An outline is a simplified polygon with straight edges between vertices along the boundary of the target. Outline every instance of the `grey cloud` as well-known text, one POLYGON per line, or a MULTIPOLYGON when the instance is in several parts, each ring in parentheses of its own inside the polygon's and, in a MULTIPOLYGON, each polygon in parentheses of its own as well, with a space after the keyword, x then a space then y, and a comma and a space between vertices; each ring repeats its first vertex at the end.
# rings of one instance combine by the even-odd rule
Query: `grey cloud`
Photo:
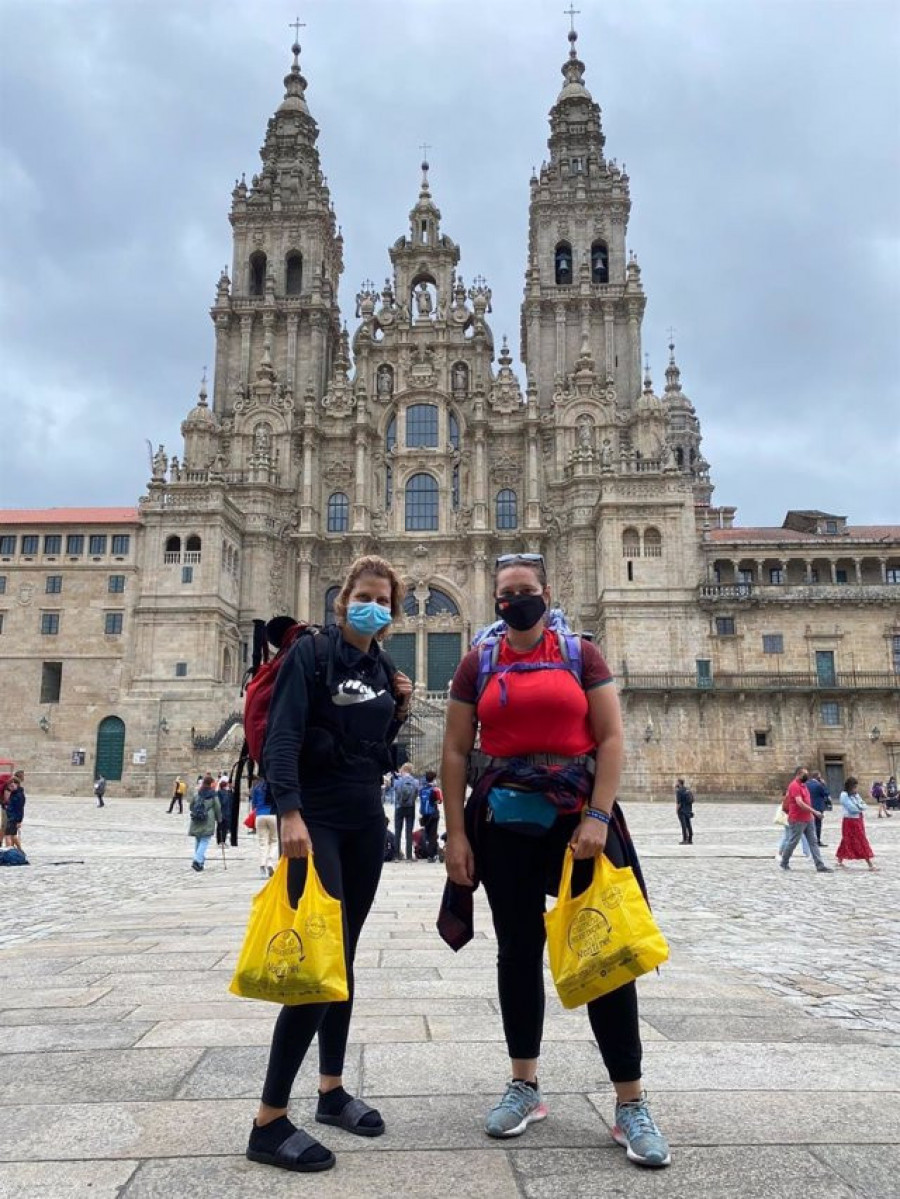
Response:
MULTIPOLYGON (((898 56, 900 19, 894 3, 721 4, 711 0, 581 3, 579 48, 592 92, 603 109, 608 154, 628 164, 634 205, 628 239, 639 255, 649 299, 644 338, 658 390, 663 383, 668 325, 675 325, 684 384, 701 417, 719 502, 737 504, 742 523, 779 523, 787 506, 836 508, 862 524, 897 519, 898 393, 900 197, 898 56)), ((15 447, 18 469, 0 483, 4 505, 127 504, 140 494, 147 475, 144 437, 179 447, 178 425, 192 403, 214 343, 208 313, 219 269, 230 260, 229 195, 235 176, 255 171, 266 122, 280 99, 291 37, 279 7, 195 0, 161 3, 71 0, 46 9, 19 0, 0 3, 0 33, 7 48, 0 99, 0 318, 0 394, 5 445, 15 447)), ((380 282, 389 269, 387 248, 403 231, 418 188, 419 143, 431 142, 432 186, 447 233, 461 244, 463 275, 486 274, 494 292, 494 331, 517 345, 527 229, 528 177, 546 154, 547 111, 557 95, 566 48, 566 19, 535 0, 342 0, 307 6, 302 61, 311 109, 321 125, 320 150, 345 238, 344 316, 352 327, 353 295, 364 276, 380 282)))

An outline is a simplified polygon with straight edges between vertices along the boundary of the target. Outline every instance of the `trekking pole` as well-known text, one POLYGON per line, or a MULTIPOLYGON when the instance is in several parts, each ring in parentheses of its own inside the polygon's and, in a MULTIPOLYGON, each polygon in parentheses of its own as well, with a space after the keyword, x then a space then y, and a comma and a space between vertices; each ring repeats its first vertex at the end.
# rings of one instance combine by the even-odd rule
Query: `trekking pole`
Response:
POLYGON ((224 841, 221 844, 223 864, 223 869, 227 872, 226 853, 226 849, 224 841))

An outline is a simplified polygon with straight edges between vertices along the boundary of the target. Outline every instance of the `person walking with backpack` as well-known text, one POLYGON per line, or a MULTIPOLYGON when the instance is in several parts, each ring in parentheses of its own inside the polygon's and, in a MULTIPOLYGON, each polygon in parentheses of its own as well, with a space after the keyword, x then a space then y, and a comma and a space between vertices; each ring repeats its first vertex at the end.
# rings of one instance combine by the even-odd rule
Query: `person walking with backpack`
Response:
POLYGON ((166 813, 171 815, 177 802, 179 814, 183 814, 183 802, 187 787, 183 779, 179 774, 175 780, 172 798, 169 806, 166 813))
POLYGON ((438 829, 440 818, 440 806, 444 800, 441 791, 436 784, 437 775, 435 771, 430 770, 425 772, 425 780, 419 790, 419 805, 420 821, 424 834, 424 850, 427 860, 433 863, 437 861, 438 849, 438 829))
POLYGON ((877 805, 878 809, 878 818, 887 817, 891 817, 892 813, 887 809, 885 789, 883 783, 878 779, 872 782, 870 790, 870 796, 877 805))
POLYGON ((394 821, 395 825, 395 837, 397 848, 397 860, 402 860, 403 856, 400 852, 404 827, 406 831, 405 838, 405 852, 407 861, 413 861, 413 838, 417 799, 419 792, 419 784, 413 773, 413 765, 407 761, 401 768, 394 787, 395 805, 394 821))
POLYGON ((189 809, 190 823, 188 835, 195 838, 195 849, 191 866, 194 871, 203 872, 208 846, 217 826, 222 820, 221 808, 215 785, 215 778, 210 774, 206 774, 203 778, 189 809))
POLYGON ((227 843, 230 831, 234 799, 234 795, 228 776, 224 776, 219 781, 217 793, 220 807, 220 816, 216 825, 216 843, 223 846, 227 843))
MULTIPOLYGON (((490 1137, 515 1137, 548 1114, 537 1078, 544 1014, 545 894, 557 892, 565 854, 574 855, 573 895, 585 891, 593 876, 595 858, 603 852, 617 866, 631 865, 641 883, 640 867, 622 814, 615 799, 623 762, 624 734, 618 696, 609 669, 596 646, 572 634, 558 610, 548 614, 550 592, 542 554, 522 553, 499 556, 495 571, 495 612, 502 623, 481 634, 456 671, 450 689, 441 773, 447 831, 445 863, 449 880, 442 915, 457 901, 458 932, 471 914, 471 888, 483 883, 498 940, 498 990, 512 1076, 500 1101, 488 1112, 484 1129, 490 1137), (469 755, 473 792, 464 806, 469 755), (480 729, 480 751, 473 753, 476 729, 480 729)), ((643 1090, 637 994, 633 981, 587 1004, 587 1014, 616 1094, 614 1138, 638 1165, 660 1167, 670 1164, 670 1148, 651 1115, 643 1090)))
POLYGON ((303 1173, 326 1170, 335 1164, 334 1153, 288 1120, 287 1111, 294 1080, 314 1037, 318 1037, 319 1081, 315 1120, 367 1138, 381 1135, 386 1128, 379 1112, 344 1090, 342 1077, 354 995, 353 966, 357 942, 375 896, 385 854, 385 823, 381 798, 383 774, 390 768, 390 747, 409 712, 412 682, 394 667, 380 645, 393 620, 401 616, 406 587, 391 565, 378 556, 365 556, 353 562, 334 604, 335 624, 317 633, 297 637, 278 672, 268 716, 263 758, 269 789, 279 817, 282 852, 288 860, 288 891, 292 905, 296 906, 305 886, 308 856, 315 851, 315 868, 326 891, 341 902, 349 999, 342 1003, 284 1006, 276 1021, 262 1097, 245 1152, 249 1160, 303 1173))
POLYGON ((683 778, 678 778, 676 788, 676 812, 682 829, 682 840, 679 844, 693 844, 692 822, 694 797, 692 791, 687 787, 683 778))

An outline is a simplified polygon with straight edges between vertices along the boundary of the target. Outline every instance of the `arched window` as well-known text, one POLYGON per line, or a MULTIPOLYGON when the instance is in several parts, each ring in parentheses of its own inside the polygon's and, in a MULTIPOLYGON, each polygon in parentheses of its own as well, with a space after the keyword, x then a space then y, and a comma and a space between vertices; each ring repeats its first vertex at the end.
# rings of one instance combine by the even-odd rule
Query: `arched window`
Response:
POLYGON ((457 605, 451 597, 444 592, 436 588, 430 588, 425 607, 426 616, 450 615, 459 616, 459 610, 457 605))
POLYGON ((593 243, 591 250, 591 270, 592 282, 596 284, 605 284, 609 282, 609 253, 606 243, 598 240, 593 243))
POLYGON ((623 547, 623 556, 626 558, 635 558, 640 556, 640 536, 637 528, 629 527, 624 530, 622 535, 623 547))
POLYGON ((324 625, 333 625, 336 623, 335 610, 334 606, 341 589, 338 585, 328 588, 325 594, 324 611, 324 625))
POLYGON ((459 423, 455 414, 451 412, 448 419, 448 427, 450 444, 453 449, 458 450, 460 446, 460 438, 459 423))
POLYGON ((396 415, 392 415, 387 427, 385 437, 385 448, 387 452, 392 451, 397 442, 397 420, 396 415))
POLYGON ((180 554, 181 550, 181 538, 177 535, 171 535, 166 539, 165 546, 165 554, 180 554))
POLYGON ((678 468, 683 468, 684 464, 684 452, 681 446, 675 448, 675 460, 678 468))
POLYGON ((409 406, 406 415, 406 446, 414 448, 436 448, 438 444, 438 409, 436 405, 422 404, 409 406))
POLYGON ((517 511, 517 496, 515 491, 511 489, 502 489, 496 497, 496 525, 499 530, 505 530, 516 529, 518 524, 517 511))
POLYGON ((662 537, 660 531, 654 527, 650 527, 644 530, 643 545, 644 557, 662 557, 662 537))
POLYGON ((302 255, 298 252, 292 252, 287 255, 285 263, 285 291, 287 296, 297 296, 301 295, 302 279, 302 255))
POLYGON ((410 590, 407 593, 403 601, 403 611, 407 617, 415 617, 419 615, 419 603, 414 592, 410 590))
POLYGON ((438 485, 433 476, 422 472, 411 477, 407 483, 405 496, 406 502, 405 525, 406 531, 436 531, 439 526, 439 508, 438 485))
POLYGON ((572 283, 572 253, 571 246, 566 242, 561 242, 556 246, 555 257, 555 281, 557 285, 566 285, 572 283))
POLYGON ((267 269, 267 257, 262 251, 256 251, 249 258, 249 295, 254 296, 263 296, 265 292, 265 284, 267 269))
POLYGON ((195 534, 188 536, 185 542, 185 550, 184 561, 187 563, 200 563, 201 559, 201 538, 195 534))
POLYGON ((327 532, 347 532, 349 527, 349 498, 344 492, 335 492, 329 498, 327 508, 327 532))

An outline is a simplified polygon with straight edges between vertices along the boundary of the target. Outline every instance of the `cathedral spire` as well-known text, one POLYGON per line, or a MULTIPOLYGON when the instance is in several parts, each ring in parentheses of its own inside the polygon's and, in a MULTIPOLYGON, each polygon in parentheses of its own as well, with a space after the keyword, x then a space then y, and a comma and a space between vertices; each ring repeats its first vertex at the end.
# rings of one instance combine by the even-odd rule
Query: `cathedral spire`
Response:
POLYGON ((681 374, 675 359, 675 354, 674 331, 669 329, 670 340, 668 345, 669 353, 669 362, 666 371, 666 381, 665 392, 667 396, 671 398, 676 394, 682 392, 681 381, 681 374))
MULTIPOLYGON (((300 71, 299 58, 302 46, 296 38, 292 46, 293 62, 288 74, 284 77, 285 91, 285 96, 279 108, 278 112, 299 111, 309 114, 305 96, 307 81, 300 71)), ((294 27, 300 24, 296 22, 294 27)))

